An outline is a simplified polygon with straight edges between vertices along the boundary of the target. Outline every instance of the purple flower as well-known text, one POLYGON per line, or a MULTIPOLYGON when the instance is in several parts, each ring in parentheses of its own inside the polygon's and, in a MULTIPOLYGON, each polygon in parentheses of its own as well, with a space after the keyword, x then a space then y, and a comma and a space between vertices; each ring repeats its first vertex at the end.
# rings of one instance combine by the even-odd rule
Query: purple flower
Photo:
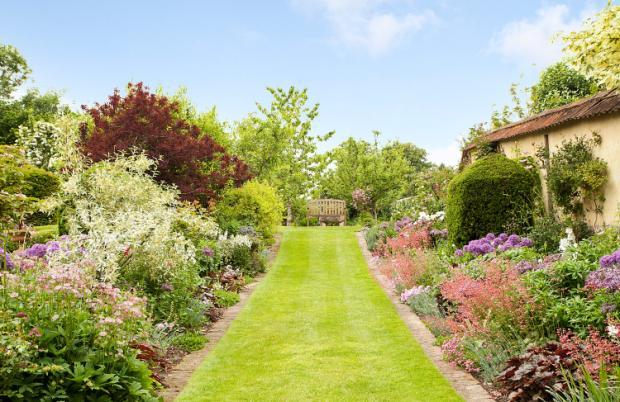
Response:
POLYGON ((458 249, 455 251, 455 255, 458 257, 462 257, 464 255, 464 251, 462 249, 458 249))
POLYGON ((0 257, 1 259, 3 255, 6 264, 6 268, 11 270, 15 268, 15 265, 11 258, 9 253, 5 251, 1 246, 0 248, 0 257))
POLYGON ((616 310, 616 306, 615 304, 607 303, 603 303, 600 309, 602 314, 608 314, 613 312, 616 310))
POLYGON ((56 241, 51 241, 47 243, 46 244, 47 248, 46 252, 49 253, 53 253, 61 250, 61 247, 60 242, 56 241))
POLYGON ((174 290, 174 288, 172 284, 168 283, 165 283, 161 285, 161 290, 169 292, 174 290))
POLYGON ((601 267, 605 267, 620 266, 620 250, 616 251, 610 255, 604 256, 600 259, 600 265, 601 267))
POLYGON ((620 290, 620 268, 610 267, 601 267, 595 271, 591 272, 588 276, 585 283, 586 287, 594 289, 606 289, 613 292, 620 290))
POLYGON ((38 243, 33 245, 29 248, 23 251, 23 255, 24 255, 29 258, 41 258, 45 256, 47 252, 47 245, 38 243))
MULTIPOLYGON (((515 234, 509 236, 504 233, 497 235, 490 233, 479 239, 470 241, 467 245, 464 246, 461 252, 468 252, 475 256, 488 254, 497 251, 502 252, 512 248, 525 247, 530 247, 534 243, 529 239, 523 238, 515 234)), ((461 256, 458 253, 457 256, 461 256)))
POLYGON ((204 255, 209 257, 213 257, 215 253, 214 254, 214 250, 208 247, 204 247, 202 251, 204 255))

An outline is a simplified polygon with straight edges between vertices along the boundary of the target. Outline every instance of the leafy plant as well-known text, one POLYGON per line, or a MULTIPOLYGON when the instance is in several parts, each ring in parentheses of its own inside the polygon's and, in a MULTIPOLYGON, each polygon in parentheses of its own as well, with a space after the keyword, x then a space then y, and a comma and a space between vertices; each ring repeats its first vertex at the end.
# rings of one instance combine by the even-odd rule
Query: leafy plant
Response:
POLYGON ((450 241, 458 245, 462 245, 470 240, 480 238, 488 233, 501 232, 510 224, 524 232, 531 224, 535 202, 534 196, 535 190, 539 185, 531 174, 517 162, 508 159, 504 156, 496 154, 485 157, 478 160, 456 176, 449 184, 446 205, 446 220, 448 228, 450 241))
POLYGON ((272 241, 278 227, 282 222, 284 210, 284 206, 275 189, 269 185, 265 183, 253 180, 245 183, 242 187, 227 190, 221 200, 217 205, 215 214, 221 227, 224 228, 230 227, 230 223, 233 221, 236 227, 234 233, 238 231, 241 226, 251 226, 263 236, 266 241, 272 241))
POLYGON ((581 220, 587 210, 593 211, 597 216, 602 213, 603 204, 605 199, 603 189, 608 177, 607 168, 607 163, 594 155, 594 147, 601 144, 601 138, 594 132, 592 139, 587 139, 585 136, 563 141, 560 147, 551 154, 547 178, 549 187, 558 206, 568 215, 577 220, 581 220))
POLYGON ((237 157, 230 155, 206 133, 202 133, 199 128, 178 117, 177 113, 179 105, 163 96, 150 93, 142 83, 128 85, 127 94, 123 97, 117 89, 106 103, 83 109, 92 117, 92 124, 82 124, 80 129, 82 137, 82 145, 85 155, 96 162, 115 157, 116 153, 124 151, 128 152, 135 148, 145 153, 152 159, 158 161, 156 179, 161 182, 178 187, 182 198, 189 200, 199 200, 205 205, 219 195, 221 191, 231 185, 238 186, 250 178, 249 167, 237 157))
POLYGON ((499 385, 508 393, 507 398, 509 402, 527 402, 541 399, 545 400, 549 398, 549 390, 561 391, 566 388, 563 370, 574 372, 577 368, 576 363, 571 359, 570 351, 560 343, 550 342, 543 346, 538 346, 528 349, 526 353, 508 360, 507 367, 497 378, 499 385))
POLYGON ((208 341, 205 335, 198 332, 186 332, 181 334, 174 337, 172 341, 173 345, 187 352, 191 352, 199 350, 203 348, 208 341))
POLYGON ((240 297, 237 292, 229 291, 222 289, 217 289, 213 291, 216 298, 216 304, 221 307, 225 308, 230 307, 236 304, 240 301, 240 297))

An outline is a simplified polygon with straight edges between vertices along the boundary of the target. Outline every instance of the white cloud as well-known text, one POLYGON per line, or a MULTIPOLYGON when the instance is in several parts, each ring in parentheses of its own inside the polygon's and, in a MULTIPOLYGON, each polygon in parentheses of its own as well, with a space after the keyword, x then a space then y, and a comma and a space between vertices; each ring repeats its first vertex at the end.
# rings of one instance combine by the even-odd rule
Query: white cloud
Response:
POLYGON ((592 10, 588 8, 582 11, 578 17, 571 18, 568 6, 561 4, 538 9, 535 17, 509 22, 491 41, 489 50, 502 56, 505 60, 524 65, 533 64, 543 67, 559 60, 562 55, 562 44, 560 39, 555 36, 560 32, 565 32, 578 29, 584 19, 592 14, 592 10))
POLYGON ((427 159, 432 162, 437 164, 441 164, 441 163, 452 166, 456 166, 459 164, 461 157, 461 153, 460 144, 458 141, 454 141, 449 145, 445 147, 435 148, 429 148, 428 153, 427 159))
POLYGON ((312 13, 318 13, 328 21, 333 32, 333 42, 350 47, 363 49, 374 55, 385 53, 399 44, 410 34, 419 30, 427 24, 437 19, 434 13, 430 10, 426 10, 420 13, 406 12, 396 12, 388 9, 390 5, 395 7, 404 1, 402 0, 292 0, 293 4, 312 13))

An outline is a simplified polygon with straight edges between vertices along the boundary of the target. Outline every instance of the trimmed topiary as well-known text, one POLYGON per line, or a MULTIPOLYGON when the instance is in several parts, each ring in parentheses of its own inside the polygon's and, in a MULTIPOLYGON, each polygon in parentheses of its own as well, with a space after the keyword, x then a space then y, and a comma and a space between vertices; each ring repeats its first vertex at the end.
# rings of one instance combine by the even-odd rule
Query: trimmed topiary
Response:
POLYGON ((450 240, 460 246, 471 240, 479 238, 489 233, 497 233, 506 230, 523 233, 530 226, 535 206, 536 195, 540 180, 516 161, 511 160, 500 154, 494 154, 482 158, 466 168, 451 181, 448 187, 448 193, 446 205, 446 217, 450 240))

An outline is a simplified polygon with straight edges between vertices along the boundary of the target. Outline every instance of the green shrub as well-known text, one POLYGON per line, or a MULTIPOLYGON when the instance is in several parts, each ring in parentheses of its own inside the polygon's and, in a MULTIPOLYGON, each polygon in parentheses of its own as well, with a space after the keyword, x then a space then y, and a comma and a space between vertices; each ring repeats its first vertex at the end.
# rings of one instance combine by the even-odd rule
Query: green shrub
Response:
POLYGON ((60 182, 57 176, 50 172, 31 165, 25 165, 20 168, 23 175, 24 184, 23 193, 28 196, 40 199, 46 198, 59 190, 60 182))
POLYGON ((524 232, 526 228, 530 226, 535 205, 535 197, 539 185, 536 181, 535 177, 517 162, 509 159, 502 155, 494 154, 480 159, 466 168, 451 181, 448 187, 446 217, 450 240, 457 245, 461 245, 473 239, 481 238, 488 233, 498 233, 510 228, 511 232, 515 231, 524 232))
POLYGON ((283 203, 277 194, 275 189, 269 185, 258 181, 251 181, 246 183, 241 187, 227 190, 216 208, 216 215, 218 222, 223 229, 229 228, 232 232, 236 233, 241 226, 252 226, 257 231, 261 233, 266 240, 272 240, 277 228, 281 223, 284 210, 283 203))
POLYGON ((534 244, 534 248, 538 251, 546 254, 556 252, 558 251, 560 241, 563 236, 563 225, 555 220, 553 217, 541 217, 543 218, 536 219, 528 234, 528 238, 532 240, 534 244))
POLYGON ((213 292, 216 298, 216 303, 221 307, 227 308, 232 306, 236 304, 240 301, 240 297, 238 293, 230 291, 227 291, 223 289, 217 289, 213 292))
POLYGON ((144 300, 130 293, 98 281, 90 260, 84 260, 76 263, 60 264, 52 262, 38 263, 28 269, 17 269, 11 281, 4 281, 5 289, 0 292, 0 380, 0 400, 19 400, 149 401, 157 400, 152 392, 154 383, 146 363, 138 360, 136 351, 129 345, 145 341, 151 324, 144 313, 144 300))
POLYGON ((203 348, 208 341, 205 335, 197 332, 187 332, 176 336, 172 340, 172 344, 177 347, 187 352, 191 352, 199 350, 203 348))

